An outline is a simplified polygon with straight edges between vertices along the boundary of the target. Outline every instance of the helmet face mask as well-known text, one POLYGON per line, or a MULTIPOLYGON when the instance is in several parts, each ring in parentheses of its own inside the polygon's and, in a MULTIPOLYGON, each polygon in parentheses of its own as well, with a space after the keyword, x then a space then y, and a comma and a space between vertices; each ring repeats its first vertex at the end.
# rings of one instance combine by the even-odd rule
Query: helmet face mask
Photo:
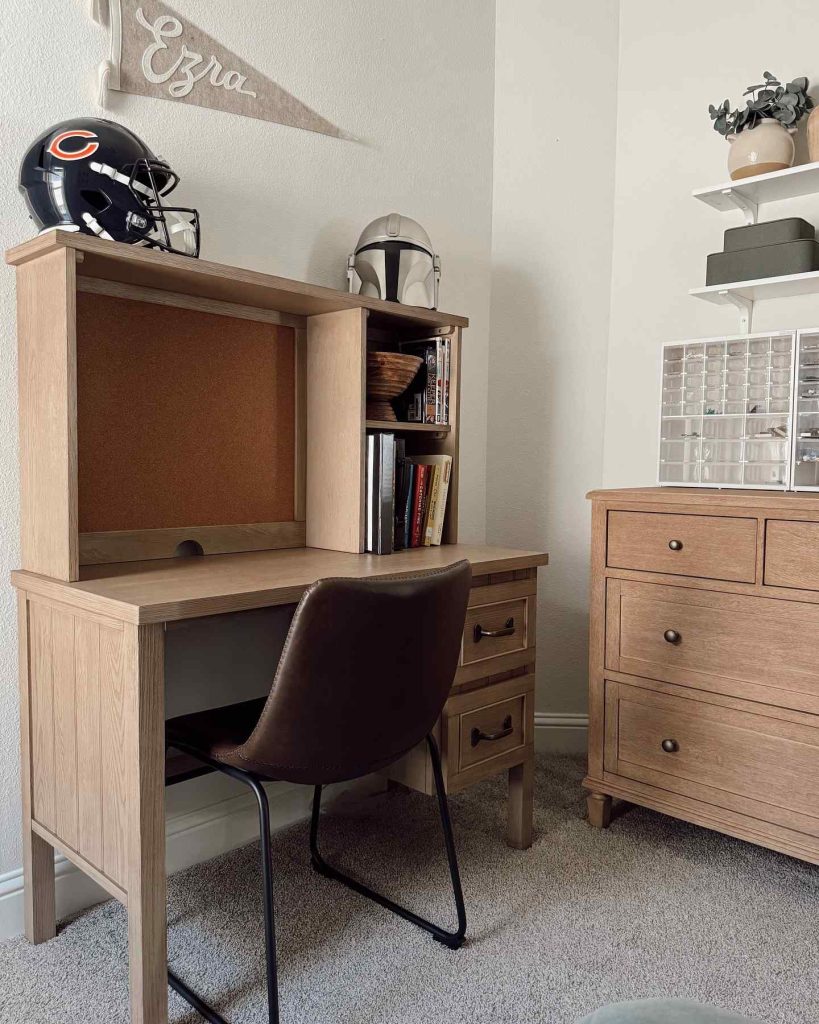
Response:
POLYGON ((139 138, 123 126, 102 119, 84 118, 62 123, 42 134, 28 150, 21 165, 20 186, 32 218, 43 232, 56 228, 82 232, 106 239, 157 248, 176 254, 197 257, 200 249, 199 215, 196 209, 166 205, 164 199, 178 185, 179 177, 166 162, 156 157, 139 138))
POLYGON ((440 277, 440 259, 434 254, 428 235, 417 222, 395 213, 374 221, 363 231, 355 251, 348 259, 348 277, 350 291, 395 302, 435 309, 438 304, 438 288, 440 277))

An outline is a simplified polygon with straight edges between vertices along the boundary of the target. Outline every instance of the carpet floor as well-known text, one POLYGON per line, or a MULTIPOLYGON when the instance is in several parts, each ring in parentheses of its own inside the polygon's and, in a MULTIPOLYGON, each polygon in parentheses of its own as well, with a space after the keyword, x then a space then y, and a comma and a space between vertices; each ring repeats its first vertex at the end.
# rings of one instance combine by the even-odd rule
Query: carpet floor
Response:
MULTIPOLYGON (((493 780, 451 799, 469 919, 468 944, 453 953, 387 912, 309 869, 306 823, 275 835, 282 1024, 568 1024, 606 1002, 653 996, 678 996, 723 1006, 774 1024, 815 1024, 819 1018, 819 873, 810 865, 638 808, 617 817, 608 831, 594 830, 584 819, 579 758, 539 757, 535 795, 537 840, 529 852, 513 851, 504 846, 505 785, 493 780)), ((174 875, 169 884, 169 958, 174 969, 235 1024, 266 1022, 257 844, 174 875)), ((18 938, 0 944, 0 1023, 11 1024, 116 1024, 127 1021, 126 914, 112 901, 85 912, 63 925, 56 940, 35 948, 18 938)), ((453 917, 434 802, 414 794, 392 791, 344 804, 323 818, 323 844, 326 857, 437 919, 453 917)), ((182 1024, 201 1020, 172 992, 171 1021, 182 1024)))

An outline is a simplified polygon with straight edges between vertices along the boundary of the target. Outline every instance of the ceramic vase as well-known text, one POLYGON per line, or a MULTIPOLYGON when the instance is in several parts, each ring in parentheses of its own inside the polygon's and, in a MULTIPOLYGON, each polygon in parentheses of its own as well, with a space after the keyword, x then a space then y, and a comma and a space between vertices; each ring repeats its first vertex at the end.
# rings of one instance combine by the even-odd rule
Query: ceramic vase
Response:
POLYGON ((787 128, 774 119, 767 118, 760 121, 755 127, 727 137, 730 147, 728 159, 728 169, 732 180, 738 179, 783 169, 793 165, 795 150, 793 135, 796 130, 787 128))

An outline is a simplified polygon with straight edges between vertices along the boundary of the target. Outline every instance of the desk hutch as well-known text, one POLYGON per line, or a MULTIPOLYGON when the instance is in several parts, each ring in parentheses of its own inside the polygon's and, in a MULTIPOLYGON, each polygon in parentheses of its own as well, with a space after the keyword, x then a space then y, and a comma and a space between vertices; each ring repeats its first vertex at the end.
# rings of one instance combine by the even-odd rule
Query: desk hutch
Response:
MULTIPOLYGON (((450 793, 502 771, 510 775, 508 842, 521 849, 531 844, 536 575, 544 553, 458 544, 458 456, 462 317, 390 303, 261 274, 56 230, 9 251, 7 261, 16 267, 18 303, 22 569, 13 574, 19 609, 26 933, 36 943, 55 935, 54 850, 58 850, 128 908, 132 1023, 165 1024, 167 1019, 164 782, 191 767, 164 747, 166 623, 292 603, 319 577, 410 573, 468 558, 475 573, 459 667, 437 730, 450 793), (366 431, 379 428, 400 430, 409 454, 448 453, 454 463, 443 545, 378 556, 363 554, 366 431), (395 349, 400 341, 434 335, 452 339, 450 424, 370 423, 365 418, 367 348, 395 349)), ((392 779, 425 792, 433 791, 426 754, 418 749, 390 770, 392 779)))

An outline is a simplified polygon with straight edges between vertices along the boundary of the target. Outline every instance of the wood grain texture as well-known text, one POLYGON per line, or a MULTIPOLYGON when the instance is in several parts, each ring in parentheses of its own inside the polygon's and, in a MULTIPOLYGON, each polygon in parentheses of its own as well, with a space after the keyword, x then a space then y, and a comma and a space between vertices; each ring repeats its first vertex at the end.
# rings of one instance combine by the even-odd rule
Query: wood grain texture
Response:
POLYGON ((103 866, 103 786, 104 782, 100 712, 102 696, 100 662, 100 629, 98 624, 85 618, 76 618, 75 623, 76 738, 77 760, 77 789, 79 848, 91 864, 103 866))
POLYGON ((617 596, 609 595, 611 612, 609 638, 618 655, 607 659, 607 669, 722 692, 758 701, 799 707, 802 693, 819 699, 819 673, 813 644, 804 642, 819 631, 819 606, 625 581, 610 581, 616 588, 617 596), (681 636, 677 643, 667 643, 664 633, 671 628, 681 636))
POLYGON ((55 809, 55 833, 74 849, 79 848, 76 714, 77 704, 75 669, 74 617, 67 612, 52 609, 52 645, 55 809))
POLYGON ((602 829, 608 828, 611 822, 612 799, 609 795, 593 792, 588 795, 587 800, 587 809, 588 819, 591 825, 597 828, 602 829))
POLYGON ((508 778, 509 793, 508 806, 507 844, 514 849, 527 849, 532 846, 533 835, 534 754, 519 764, 509 769, 508 778))
POLYGON ((366 317, 361 309, 310 317, 307 329, 306 381, 307 403, 306 541, 309 546, 349 552, 361 552, 364 546, 365 431, 366 317))
POLYGON ((84 533, 291 521, 294 501, 295 395, 294 329, 196 311, 158 307, 144 302, 80 293, 77 302, 77 415, 79 495, 79 532, 84 533))
POLYGON ((125 626, 123 669, 126 714, 124 753, 124 784, 127 830, 126 868, 128 909, 131 1024, 166 1024, 168 1011, 164 772, 165 751, 164 736, 164 631, 161 625, 125 626))
POLYGON ((24 927, 26 936, 30 942, 38 944, 54 937, 56 933, 55 872, 54 849, 33 830, 32 811, 32 730, 29 667, 29 608, 25 593, 18 594, 18 625, 20 712, 20 731, 23 871, 24 881, 24 927))
POLYGON ((12 573, 13 585, 76 608, 128 622, 160 622, 297 602, 306 588, 318 579, 333 576, 360 578, 397 574, 402 575, 447 566, 463 558, 471 562, 477 574, 506 565, 522 568, 547 564, 548 556, 541 552, 477 545, 445 545, 401 551, 390 556, 364 555, 310 548, 246 553, 86 567, 83 581, 69 584, 21 571, 12 573))
POLYGON ((52 609, 37 603, 31 603, 29 617, 29 661, 30 671, 32 759, 32 818, 54 831, 56 826, 53 673, 52 640, 52 609))
POLYGON ((808 495, 763 492, 643 488, 593 492, 593 595, 591 630, 590 687, 589 806, 590 820, 605 826, 611 796, 627 800, 817 863, 819 859, 819 681, 812 641, 819 619, 819 571, 814 534, 819 535, 819 497, 808 495), (684 541, 682 552, 665 551, 638 525, 679 523, 675 536, 684 541), (612 552, 612 536, 625 522, 625 542, 612 552), (664 752, 660 741, 672 738, 679 749, 664 752), (672 644, 663 635, 670 628, 680 635, 672 644))
POLYGON ((664 572, 682 575, 732 580, 753 583, 755 579, 757 523, 756 519, 680 515, 669 513, 648 513, 625 511, 610 511, 608 517, 607 562, 608 567, 664 572), (672 550, 669 545, 676 541, 682 545, 681 550, 672 550))
POLYGON ((769 520, 766 525, 764 583, 770 586, 819 591, 819 522, 808 522, 769 520))
POLYGON ((288 522, 214 526, 182 527, 162 529, 85 533, 79 535, 79 552, 80 566, 174 558, 178 545, 190 540, 200 545, 204 554, 210 555, 248 551, 303 547, 305 543, 305 522, 288 522))
POLYGON ((17 275, 17 293, 21 554, 23 567, 62 580, 78 579, 77 524, 76 351, 75 274, 74 253, 69 249, 57 249, 20 268, 17 275))
POLYGON ((83 255, 83 274, 87 278, 125 283, 132 285, 304 316, 309 316, 356 308, 370 310, 378 322, 384 325, 469 326, 467 317, 375 299, 253 271, 95 238, 84 234, 55 231, 34 238, 6 252, 6 262, 17 267, 63 250, 74 251, 83 255))
POLYGON ((128 887, 128 801, 130 797, 126 743, 128 736, 128 686, 125 644, 123 631, 104 628, 99 629, 100 671, 104 684, 101 688, 99 709, 101 740, 101 758, 104 780, 101 791, 103 834, 103 860, 101 866, 104 873, 127 891, 128 887))

